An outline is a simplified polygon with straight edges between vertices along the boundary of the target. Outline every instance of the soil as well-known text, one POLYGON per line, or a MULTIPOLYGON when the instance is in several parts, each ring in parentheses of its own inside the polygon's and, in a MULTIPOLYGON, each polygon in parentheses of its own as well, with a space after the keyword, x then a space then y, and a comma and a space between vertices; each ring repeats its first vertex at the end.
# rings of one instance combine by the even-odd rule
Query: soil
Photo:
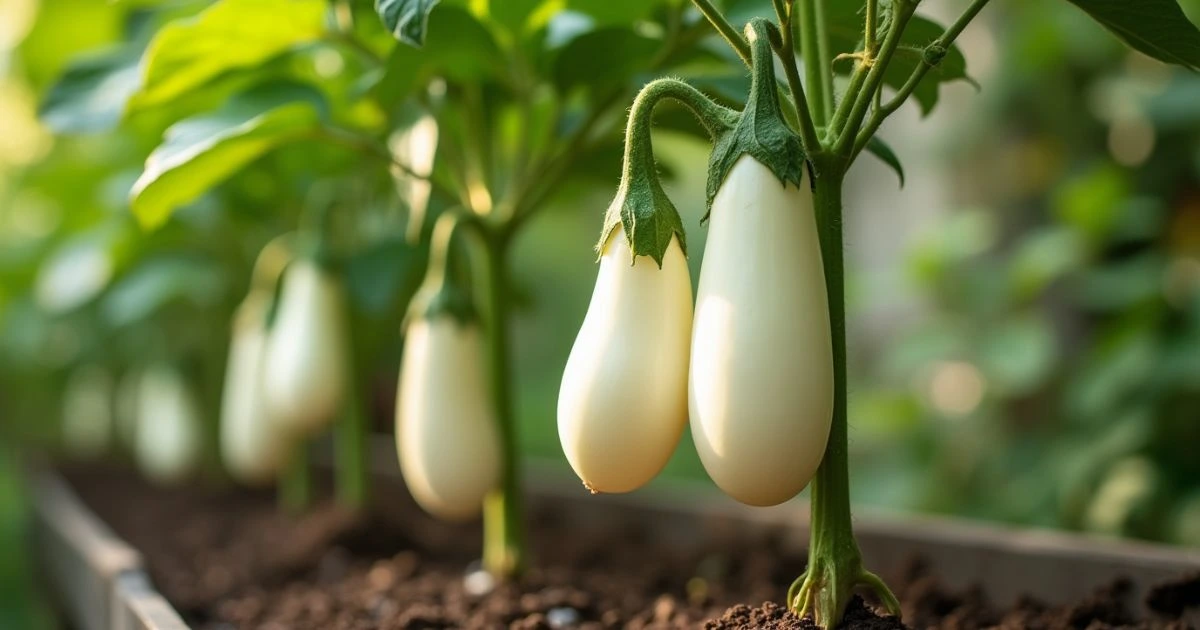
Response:
MULTIPOLYGON (((579 531, 550 506, 535 508, 530 529, 536 564, 518 584, 495 584, 477 568, 480 534, 478 524, 446 525, 424 515, 401 488, 380 488, 372 513, 358 515, 325 503, 296 518, 279 513, 269 493, 154 488, 123 472, 89 470, 67 474, 85 502, 144 555, 154 583, 194 627, 203 630, 381 630, 459 628, 555 629, 660 628, 811 630, 815 627, 774 603, 804 566, 804 557, 791 549, 782 533, 752 537, 735 529, 707 528, 691 544, 667 545, 636 524, 613 525, 606 531, 579 531)), ((1125 628, 1175 630, 1193 628, 1184 617, 1200 608, 1200 574, 1157 587, 1148 594, 1143 612, 1129 600, 1128 584, 1116 583, 1073 605, 1054 608, 1027 597, 1008 610, 995 608, 977 588, 958 592, 943 587, 920 562, 913 562, 903 575, 889 577, 902 603, 904 622, 882 614, 857 597, 850 604, 842 627, 866 630, 990 628, 1048 630, 1125 628)))

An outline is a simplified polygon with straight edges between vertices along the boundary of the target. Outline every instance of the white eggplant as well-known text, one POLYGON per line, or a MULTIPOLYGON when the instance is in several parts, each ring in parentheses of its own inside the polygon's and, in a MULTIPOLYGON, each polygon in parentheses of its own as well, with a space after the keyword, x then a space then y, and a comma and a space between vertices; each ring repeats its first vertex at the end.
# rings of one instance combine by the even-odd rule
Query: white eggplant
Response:
POLYGON ((226 468, 234 478, 244 483, 255 485, 268 483, 277 476, 287 456, 293 439, 271 419, 263 397, 263 363, 267 339, 265 320, 268 301, 252 294, 243 304, 235 318, 222 395, 220 423, 220 443, 222 458, 226 468))
POLYGON ((135 455, 140 468, 147 477, 158 483, 177 483, 192 474, 198 466, 201 453, 201 420, 196 402, 179 373, 170 368, 157 367, 146 370, 139 381, 138 392, 136 443, 135 455))
POLYGON ((714 197, 708 236, 699 282, 691 354, 689 388, 690 427, 701 461, 714 482, 731 497, 754 506, 776 505, 794 496, 808 484, 821 461, 831 427, 834 393, 831 335, 823 267, 807 174, 800 187, 784 186, 771 170, 748 155, 739 158, 714 197))
POLYGON ((501 479, 503 454, 496 420, 485 380, 480 331, 475 324, 463 324, 447 314, 427 319, 416 319, 408 326, 400 371, 396 416, 396 438, 402 474, 413 496, 427 512, 447 520, 467 519, 479 513, 486 494, 498 486, 501 479))
POLYGON ((284 272, 276 317, 268 337, 264 366, 263 388, 265 402, 271 418, 284 430, 294 435, 312 434, 331 423, 339 413, 348 388, 348 346, 344 291, 339 281, 316 263, 297 259, 284 272))
POLYGON ((569 463, 591 492, 627 493, 646 484, 663 469, 673 452, 687 423, 687 377, 693 306, 690 276, 686 260, 676 236, 665 251, 661 269, 649 256, 641 256, 631 265, 631 250, 623 229, 617 228, 605 243, 591 303, 569 357, 562 380, 557 407, 559 438, 569 463))
POLYGON ((64 446, 71 455, 83 458, 93 458, 104 454, 110 446, 114 419, 114 380, 108 371, 98 365, 89 365, 77 369, 71 373, 64 388, 61 430, 64 446))

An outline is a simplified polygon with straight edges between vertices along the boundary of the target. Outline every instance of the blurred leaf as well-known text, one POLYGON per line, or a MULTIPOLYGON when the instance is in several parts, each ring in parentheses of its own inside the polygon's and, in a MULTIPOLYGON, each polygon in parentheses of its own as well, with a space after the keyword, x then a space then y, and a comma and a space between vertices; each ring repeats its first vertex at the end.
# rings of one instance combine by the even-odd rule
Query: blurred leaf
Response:
POLYGON ((440 0, 375 0, 375 8, 384 25, 396 39, 406 44, 419 47, 424 45, 428 29, 429 14, 440 0))
POLYGON ((1076 285, 1077 297, 1082 307, 1106 311, 1128 310, 1143 302, 1161 297, 1166 265, 1160 254, 1152 252, 1089 270, 1076 285))
POLYGON ((1015 252, 1012 257, 1009 271, 1011 287, 1019 299, 1028 299, 1039 295, 1048 285, 1083 263, 1085 250, 1078 231, 1063 227, 1055 227, 1035 231, 1025 236, 1018 244, 1015 252))
POLYGON ((1048 322, 1038 316, 1030 315, 1013 318, 987 330, 982 340, 980 350, 980 362, 994 387, 1003 394, 1019 396, 1028 394, 1044 382, 1052 370, 1057 353, 1055 337, 1048 322))
POLYGON ((482 78, 502 75, 506 58, 491 32, 470 13, 463 8, 451 5, 440 5, 432 12, 430 29, 421 53, 425 65, 432 71, 453 80, 465 83, 477 82, 482 78))
MULTIPOLYGON (((490 20, 502 26, 511 33, 519 34, 524 31, 530 19, 535 13, 542 14, 547 18, 557 8, 561 8, 561 0, 475 0, 471 6, 478 5, 484 9, 482 13, 490 20), (550 12, 540 10, 545 5, 550 12)), ((612 4, 620 4, 619 1, 612 4)))
POLYGON ((1175 0, 1140 0, 1133 2, 1126 0, 1067 0, 1086 12, 1129 46, 1160 61, 1180 65, 1192 70, 1200 70, 1200 31, 1189 20, 1175 0))
POLYGON ((201 13, 191 18, 174 21, 163 27, 152 40, 143 58, 143 86, 130 103, 131 109, 161 104, 199 87, 229 71, 255 67, 299 45, 317 40, 322 36, 327 3, 323 0, 220 0, 201 13))
POLYGON ((630 24, 650 17, 658 3, 650 0, 566 0, 566 8, 588 15, 599 24, 630 24))
POLYGON ((88 133, 111 129, 119 123, 129 98, 139 89, 141 80, 138 65, 140 50, 122 47, 99 54, 77 59, 70 64, 64 73, 51 88, 42 103, 40 115, 48 127, 58 133, 88 133))
POLYGON ((402 310, 418 287, 424 274, 427 257, 426 248, 415 246, 401 238, 393 238, 376 243, 351 257, 346 266, 348 294, 357 308, 366 314, 378 316, 387 313, 397 306, 402 310))
POLYGON ((144 227, 153 228, 164 222, 178 206, 188 203, 260 156, 283 143, 299 138, 315 129, 321 116, 321 96, 314 90, 303 85, 270 83, 236 96, 217 112, 184 120, 168 129, 163 142, 147 159, 145 169, 134 185, 131 195, 132 210, 144 227))
POLYGON ((596 89, 621 85, 640 69, 646 67, 659 48, 658 40, 641 35, 628 27, 606 27, 582 35, 568 43, 555 59, 552 72, 554 82, 563 93, 577 86, 585 86, 596 89))
POLYGON ((1195 129, 1200 123, 1200 107, 1196 107, 1200 100, 1200 76, 1179 74, 1175 76, 1167 88, 1151 97, 1146 105, 1146 113, 1158 131, 1185 130, 1195 129))
MULTIPOLYGON (((904 32, 900 45, 888 65, 884 78, 885 84, 893 89, 898 89, 903 86, 919 65, 924 63, 925 48, 942 35, 944 27, 930 19, 917 15, 912 18, 904 32)), ((826 3, 827 18, 832 55, 854 52, 861 47, 864 29, 864 19, 860 12, 862 3, 835 1, 826 3)), ((938 65, 931 70, 913 92, 913 96, 919 105, 923 115, 927 115, 937 103, 940 83, 958 80, 970 80, 966 72, 966 60, 958 46, 952 45, 938 65)), ((835 63, 835 71, 846 75, 854 68, 850 61, 835 63)))
POLYGON ((877 136, 872 136, 865 147, 867 151, 874 155, 894 170, 899 178, 900 186, 903 187, 905 182, 905 176, 902 164, 896 154, 889 145, 877 136))
POLYGON ((1120 215, 1121 204, 1129 195, 1129 184, 1126 174, 1113 164, 1103 164, 1092 168, 1066 182, 1053 194, 1053 208, 1060 219, 1075 227, 1094 240, 1103 239, 1110 234, 1120 215))
POLYGON ((112 249, 111 232, 102 228, 76 237, 59 247, 39 269, 35 290, 38 306, 50 313, 61 313, 73 310, 92 300, 108 286, 117 265, 112 249))
POLYGON ((198 306, 207 306, 216 302, 226 288, 220 270, 211 262, 200 259, 176 257, 164 259, 160 258, 147 260, 134 269, 113 286, 100 305, 102 315, 114 328, 134 324, 147 319, 164 306, 175 301, 186 301, 198 306))

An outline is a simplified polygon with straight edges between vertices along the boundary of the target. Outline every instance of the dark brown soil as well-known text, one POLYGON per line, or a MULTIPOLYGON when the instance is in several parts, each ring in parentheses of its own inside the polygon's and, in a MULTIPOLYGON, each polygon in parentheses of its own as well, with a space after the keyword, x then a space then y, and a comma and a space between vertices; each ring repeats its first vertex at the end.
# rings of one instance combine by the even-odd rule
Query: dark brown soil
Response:
MULTIPOLYGON (((383 630, 448 628, 581 629, 619 628, 804 629, 815 628, 774 603, 805 564, 803 558, 787 548, 781 535, 751 537, 735 529, 715 527, 683 545, 664 544, 643 527, 616 525, 604 533, 582 532, 551 508, 538 508, 529 531, 537 563, 517 585, 491 585, 486 574, 470 569, 479 554, 479 526, 439 524, 421 513, 404 492, 393 488, 379 492, 376 511, 363 517, 323 504, 297 519, 279 514, 268 494, 155 489, 121 473, 90 470, 68 475, 85 501, 123 537, 144 553, 155 584, 195 627, 205 630, 383 630)), ((1200 605, 1200 574, 1153 590, 1146 601, 1151 616, 1142 619, 1131 609, 1126 585, 1116 584, 1073 606, 1054 608, 1026 598, 1009 610, 998 610, 977 590, 949 592, 917 562, 903 575, 893 578, 908 626, 876 612, 858 597, 850 604, 843 627, 866 630, 990 628, 1048 630, 1126 628, 1176 630, 1191 628, 1180 616, 1200 605)))

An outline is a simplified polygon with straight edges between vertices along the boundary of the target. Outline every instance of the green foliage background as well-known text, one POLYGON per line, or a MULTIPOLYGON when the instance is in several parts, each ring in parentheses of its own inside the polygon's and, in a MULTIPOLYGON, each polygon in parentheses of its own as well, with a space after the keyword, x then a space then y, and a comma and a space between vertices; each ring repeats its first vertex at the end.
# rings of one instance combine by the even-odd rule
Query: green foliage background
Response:
MULTIPOLYGON (((0 566, 0 626, 37 627, 50 619, 29 588, 21 531, 26 514, 18 455, 30 448, 57 448, 60 390, 74 366, 98 363, 118 373, 159 358, 179 362, 215 409, 231 311, 245 292, 252 257, 270 237, 308 221, 316 206, 329 205, 364 346, 374 348, 377 427, 386 430, 399 347, 398 318, 422 271, 423 251, 402 237, 411 219, 374 151, 390 130, 412 124, 414 96, 442 77, 454 104, 476 98, 498 105, 488 111, 493 163, 469 166, 503 192, 521 157, 515 147, 551 147, 581 119, 585 104, 613 98, 618 115, 571 167, 564 184, 517 243, 513 292, 522 307, 515 338, 522 445, 529 454, 561 461, 553 417, 558 380, 591 292, 596 234, 619 174, 621 99, 654 75, 647 70, 666 31, 699 23, 675 1, 445 2, 433 11, 424 50, 395 45, 366 2, 354 4, 354 38, 337 36, 323 0, 223 0, 197 18, 207 1, 4 0, 0 5, 0 400, 0 557, 21 559, 0 566), (526 121, 509 108, 523 81, 538 81, 526 121), (512 57, 528 64, 513 76, 500 63, 512 57), (357 134, 330 139, 329 127, 357 134), (211 42, 237 42, 214 54, 211 42), (574 12, 551 21, 554 8, 574 12)), ((990 50, 994 59, 978 93, 951 101, 971 114, 955 116, 932 161, 954 200, 927 229, 913 235, 899 282, 879 291, 863 270, 851 280, 851 317, 885 319, 885 327, 851 326, 851 430, 856 501, 887 508, 939 512, 1200 545, 1200 169, 1200 77, 1130 53, 1068 2, 996 1, 948 62, 916 95, 922 113, 934 107, 945 83, 971 76, 972 50, 990 50)), ((694 279, 702 259, 706 152, 701 129, 666 111, 654 144, 688 231, 694 279)), ((671 71, 732 105, 743 98, 749 80, 719 40, 696 37, 671 71)), ((445 134, 470 137, 479 121, 450 105, 441 121, 445 134)), ((686 437, 666 476, 704 477, 686 437)), ((725 4, 739 21, 765 12, 763 3, 731 0, 725 4)), ((439 160, 434 181, 450 187, 460 174, 439 160)), ((894 205, 913 204, 911 193, 896 189, 894 205)), ((906 145, 892 142, 901 161, 914 157, 906 145)), ((455 201, 434 196, 432 214, 455 201)), ((908 168, 910 182, 933 174, 908 168)))

